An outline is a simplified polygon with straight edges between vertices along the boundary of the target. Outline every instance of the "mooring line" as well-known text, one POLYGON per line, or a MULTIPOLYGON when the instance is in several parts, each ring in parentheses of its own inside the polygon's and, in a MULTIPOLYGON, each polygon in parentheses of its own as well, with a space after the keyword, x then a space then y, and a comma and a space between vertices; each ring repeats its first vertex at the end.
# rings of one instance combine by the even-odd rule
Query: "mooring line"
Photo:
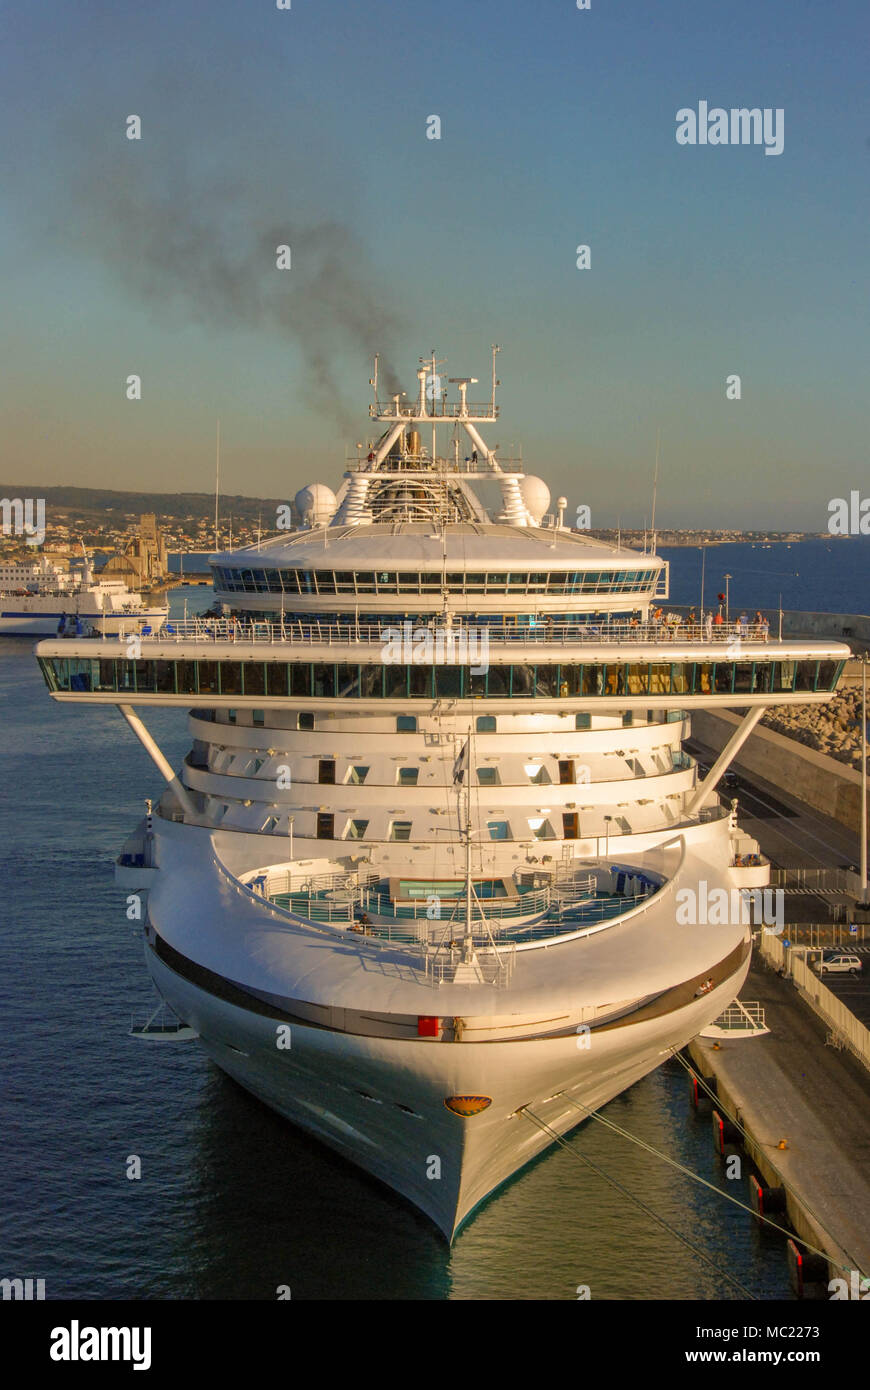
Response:
POLYGON ((834 1267, 850 1273, 853 1266, 841 1265, 828 1253, 807 1241, 752 1207, 698 1174, 682 1163, 621 1127, 599 1112, 588 1108, 561 1091, 560 1096, 588 1118, 596 1119, 613 1131, 664 1162, 754 1217, 761 1222, 800 1244, 809 1252, 823 1256, 834 1267))
POLYGON ((719 1277, 723 1277, 750 1300, 758 1301, 757 1296, 749 1290, 737 1279, 719 1266, 708 1256, 664 1218, 660 1216, 633 1193, 608 1174, 585 1155, 575 1149, 560 1135, 525 1106, 522 1106, 517 1113, 525 1116, 563 1148, 573 1157, 590 1168, 608 1183, 634 1203, 649 1216, 713 1269, 719 1277))
MULTIPOLYGON (((718 1111, 734 1125, 748 1145, 757 1144, 748 1134, 742 1123, 726 1109, 721 1100, 703 1078, 676 1048, 670 1048, 670 1053, 701 1086, 716 1106, 718 1111)), ((849 1273, 855 1270, 864 1275, 857 1262, 847 1265, 841 1264, 828 1253, 814 1246, 798 1235, 748 1208, 760 1220, 783 1232, 791 1239, 813 1253, 821 1255, 834 1267, 849 1273)), ((794 1197, 820 1227, 824 1230, 824 1222, 804 1198, 800 1197, 781 1175, 780 1181, 784 1189, 794 1197)), ((737 1201, 726 1193, 722 1193, 730 1200, 737 1201)))

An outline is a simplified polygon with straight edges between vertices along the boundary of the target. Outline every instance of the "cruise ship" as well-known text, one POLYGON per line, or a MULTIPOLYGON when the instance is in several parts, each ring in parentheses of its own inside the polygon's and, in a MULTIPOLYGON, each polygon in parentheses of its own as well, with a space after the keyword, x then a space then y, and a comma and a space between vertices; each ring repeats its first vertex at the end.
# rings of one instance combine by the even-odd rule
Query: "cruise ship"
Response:
POLYGON ((195 1035, 213 1062, 270 1107, 417 1206, 450 1241, 481 1202, 531 1159, 710 1025, 738 994, 750 964, 753 892, 769 882, 769 866, 719 791, 723 776, 769 704, 824 702, 835 688, 849 648, 836 642, 776 638, 754 626, 665 614, 669 571, 652 538, 645 551, 606 544, 573 526, 565 497, 551 509, 547 484, 485 441, 498 417, 494 349, 490 398, 472 403, 473 377, 442 378, 436 358, 420 359, 417 390, 381 396, 376 362, 367 439, 351 453, 338 490, 316 481, 296 495, 297 522, 257 545, 211 557, 217 616, 144 633, 136 622, 116 636, 42 641, 36 652, 52 697, 62 703, 116 705, 166 783, 121 852, 116 875, 130 902, 141 903, 146 965, 181 1034, 195 1035), (695 708, 739 710, 735 733, 705 777, 684 748, 695 708), (182 767, 173 769, 145 724, 152 706, 186 707, 192 745, 182 767))
POLYGON ((0 563, 0 636, 84 635, 90 631, 116 635, 136 624, 157 631, 168 616, 167 604, 146 604, 138 591, 130 590, 122 579, 104 578, 94 572, 89 555, 85 555, 79 564, 67 572, 43 556, 35 561, 0 563))

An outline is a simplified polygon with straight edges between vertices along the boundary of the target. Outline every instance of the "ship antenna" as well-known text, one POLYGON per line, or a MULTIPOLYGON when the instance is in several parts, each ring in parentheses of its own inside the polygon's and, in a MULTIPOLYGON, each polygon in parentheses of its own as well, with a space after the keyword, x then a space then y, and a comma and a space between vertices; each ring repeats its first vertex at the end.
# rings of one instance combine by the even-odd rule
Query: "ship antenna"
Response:
POLYGON ((499 383, 496 377, 496 355, 502 349, 497 345, 492 345, 492 382, 491 405, 491 410, 494 417, 495 411, 495 400, 496 388, 499 383))
POLYGON ((655 468, 651 518, 652 554, 656 555, 656 531, 655 522, 657 491, 659 472, 660 440, 660 427, 657 432, 655 468))
POLYGON ((220 472, 220 421, 218 418, 216 428, 216 467, 215 500, 214 541, 216 552, 219 548, 219 534, 218 530, 219 520, 219 494, 220 472))
POLYGON ((378 381, 379 355, 377 352, 374 356, 374 374, 369 383, 373 390, 374 400, 376 407, 378 403, 378 381))

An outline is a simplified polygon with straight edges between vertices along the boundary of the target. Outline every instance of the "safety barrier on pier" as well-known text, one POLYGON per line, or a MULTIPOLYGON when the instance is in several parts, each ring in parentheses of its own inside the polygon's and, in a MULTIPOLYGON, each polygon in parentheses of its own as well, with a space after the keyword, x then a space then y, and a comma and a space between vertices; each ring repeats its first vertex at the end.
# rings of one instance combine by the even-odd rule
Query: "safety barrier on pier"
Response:
MULTIPOLYGON (((857 1057, 870 1070, 870 1031, 822 981, 807 962, 806 948, 786 946, 782 936, 762 934, 760 940, 762 954, 771 965, 791 978, 802 997, 828 1026, 832 1034, 830 1040, 834 1045, 845 1044, 857 1057)), ((788 940, 787 929, 782 935, 788 940)))

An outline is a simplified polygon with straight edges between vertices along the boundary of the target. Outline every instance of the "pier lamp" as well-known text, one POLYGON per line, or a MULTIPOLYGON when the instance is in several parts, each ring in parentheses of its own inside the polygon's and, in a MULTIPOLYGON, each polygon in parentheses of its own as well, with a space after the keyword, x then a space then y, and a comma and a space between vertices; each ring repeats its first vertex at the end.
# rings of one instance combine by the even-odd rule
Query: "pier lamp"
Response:
POLYGON ((868 801, 867 776, 867 668, 870 654, 865 649, 861 658, 862 680, 862 708, 860 738, 861 762, 861 787, 860 810, 861 823, 859 831, 860 843, 860 877, 861 881, 860 896, 855 905, 863 911, 870 911, 870 889, 868 889, 868 830, 867 823, 868 801))

